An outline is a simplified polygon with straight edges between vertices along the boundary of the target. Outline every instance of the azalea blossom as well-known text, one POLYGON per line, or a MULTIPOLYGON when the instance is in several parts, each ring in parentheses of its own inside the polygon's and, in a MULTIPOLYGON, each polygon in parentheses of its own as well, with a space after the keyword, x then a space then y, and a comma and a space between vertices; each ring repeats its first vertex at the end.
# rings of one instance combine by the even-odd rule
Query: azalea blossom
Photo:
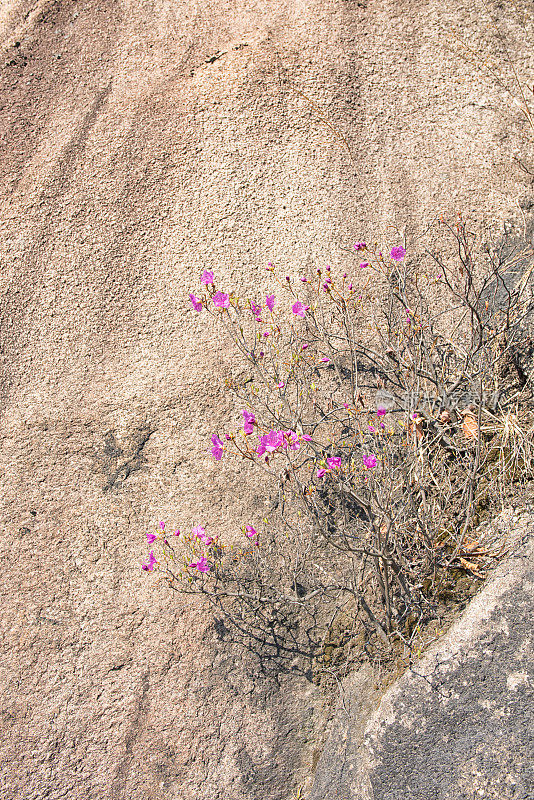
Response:
POLYGON ((274 308, 276 302, 274 293, 271 295, 267 295, 266 298, 266 305, 271 313, 273 312, 274 308))
POLYGON ((151 551, 149 555, 149 559, 147 564, 142 564, 142 569, 146 571, 153 571, 155 564, 157 564, 158 563, 153 551, 151 551))
POLYGON ((256 420, 255 415, 251 412, 247 410, 243 410, 242 413, 244 420, 244 431, 245 435, 249 435, 253 433, 253 427, 256 420))
POLYGON ((403 259, 406 254, 406 249, 402 246, 398 246, 392 248, 390 252, 390 256, 394 261, 398 261, 403 259))
POLYGON ((265 452, 272 453, 284 444, 284 432, 272 430, 269 433, 261 437, 259 446, 256 452, 259 455, 263 455, 265 452))
POLYGON ((286 448, 288 445, 290 450, 296 450, 300 449, 300 443, 299 438, 296 432, 290 430, 284 432, 284 444, 286 448))
POLYGON ((189 297, 195 311, 200 312, 202 309, 202 301, 193 294, 189 294, 189 297))
POLYGON ((327 460, 327 464, 330 469, 340 468, 341 466, 341 458, 339 457, 329 457, 327 460))
POLYGON ((223 443, 219 437, 214 433, 211 438, 213 445, 211 452, 214 459, 218 461, 221 460, 223 452, 223 443))
POLYGON ((204 269, 201 279, 201 283, 206 285, 210 285, 214 283, 214 275, 213 271, 205 270, 204 269))
POLYGON ((373 454, 369 454, 371 455, 363 456, 363 462, 364 466, 368 469, 372 469, 376 467, 377 461, 376 456, 373 454))
POLYGON ((219 292, 215 293, 212 298, 213 302, 216 307, 225 308, 229 308, 230 302, 229 295, 225 293, 219 291, 219 292))
POLYGON ((251 302, 251 310, 255 317, 256 317, 257 321, 261 321, 258 319, 261 313, 262 309, 262 307, 257 305, 252 301, 251 302))
POLYGON ((198 525, 193 528, 192 532, 194 536, 204 543, 204 544, 208 546, 215 540, 204 532, 206 531, 202 526, 198 525))
POLYGON ((309 310, 309 306, 304 305, 301 301, 297 301, 297 302, 293 304, 292 309, 293 313, 297 316, 303 318, 308 310, 309 310))
POLYGON ((210 567, 207 560, 207 556, 202 556, 197 562, 189 562, 188 567, 196 568, 199 572, 204 573, 210 570, 210 567))

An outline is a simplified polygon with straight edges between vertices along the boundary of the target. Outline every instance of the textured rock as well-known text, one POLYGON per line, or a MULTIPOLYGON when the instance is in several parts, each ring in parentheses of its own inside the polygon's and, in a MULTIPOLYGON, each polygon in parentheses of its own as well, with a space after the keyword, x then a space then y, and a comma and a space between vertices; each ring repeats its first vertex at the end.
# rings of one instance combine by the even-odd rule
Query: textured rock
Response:
MULTIPOLYGON (((208 436, 235 412, 218 388, 231 363, 231 350, 188 307, 186 298, 204 267, 214 268, 228 287, 255 292, 265 287, 265 262, 281 262, 291 273, 318 262, 345 265, 353 240, 406 229, 410 243, 436 212, 476 211, 477 220, 518 224, 530 236, 532 190, 528 173, 511 158, 515 153, 528 170, 534 161, 527 127, 504 89, 466 63, 450 33, 456 31, 480 53, 495 52, 494 22, 503 33, 521 77, 532 74, 530 2, 502 3, 409 0, 193 3, 186 0, 6 0, 0 7, 0 175, 1 407, 0 442, 3 601, 1 621, 2 796, 8 800, 52 798, 226 800, 287 797, 310 757, 312 727, 321 728, 320 698, 304 677, 263 677, 257 660, 244 659, 218 638, 208 613, 196 602, 170 596, 140 573, 139 563, 146 553, 144 534, 161 518, 182 525, 202 520, 231 533, 264 508, 265 490, 236 466, 217 468, 206 454, 208 436)), ((506 82, 514 77, 501 56, 506 82)))
POLYGON ((344 704, 337 714, 328 742, 318 764, 310 800, 337 798, 351 800, 466 800, 479 797, 494 800, 528 800, 534 794, 534 771, 532 759, 534 748, 534 645, 532 623, 534 604, 534 541, 531 521, 530 541, 505 563, 445 636, 380 698, 373 671, 368 667, 347 680, 343 693, 344 704))

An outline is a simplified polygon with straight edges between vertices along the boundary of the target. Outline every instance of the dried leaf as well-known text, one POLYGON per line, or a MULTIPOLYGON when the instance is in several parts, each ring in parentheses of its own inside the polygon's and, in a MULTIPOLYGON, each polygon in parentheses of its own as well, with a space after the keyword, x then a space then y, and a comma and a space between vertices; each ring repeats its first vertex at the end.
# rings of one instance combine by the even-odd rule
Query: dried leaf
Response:
POLYGON ((414 421, 410 423, 409 428, 410 433, 414 434, 419 442, 423 438, 423 432, 422 428, 423 420, 421 417, 417 417, 414 421))
POLYGON ((476 576, 481 578, 485 578, 485 573, 480 572, 477 564, 473 562, 468 561, 464 558, 460 558, 460 563, 463 568, 469 571, 476 576))
POLYGON ((478 440, 478 432, 479 432, 477 419, 470 414, 465 414, 464 419, 462 425, 462 430, 465 438, 469 440, 478 440))

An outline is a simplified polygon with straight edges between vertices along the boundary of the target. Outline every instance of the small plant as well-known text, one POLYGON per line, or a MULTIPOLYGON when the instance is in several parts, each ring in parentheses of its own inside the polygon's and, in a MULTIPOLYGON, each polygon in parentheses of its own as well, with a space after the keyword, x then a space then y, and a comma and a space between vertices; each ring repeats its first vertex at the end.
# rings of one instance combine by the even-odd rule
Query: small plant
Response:
POLYGON ((268 264, 276 288, 268 296, 244 299, 220 288, 209 269, 202 274, 203 293, 189 296, 195 312, 208 314, 227 329, 250 372, 247 380, 226 383, 242 407, 240 428, 211 435, 212 458, 239 458, 255 463, 277 491, 269 517, 242 525, 241 542, 227 541, 198 525, 189 533, 167 534, 164 523, 147 540, 156 547, 142 569, 156 572, 176 591, 201 594, 230 621, 264 646, 270 644, 279 654, 313 650, 331 654, 334 629, 340 647, 358 637, 355 621, 361 621, 369 636, 388 646, 397 639, 409 645, 422 623, 434 617, 441 584, 453 569, 482 578, 487 565, 500 554, 477 543, 472 531, 482 515, 503 500, 514 483, 531 480, 533 468, 532 378, 529 365, 534 347, 529 333, 533 309, 528 280, 511 279, 518 256, 499 249, 480 249, 462 219, 449 229, 456 251, 447 260, 434 252, 411 258, 399 243, 386 253, 361 241, 353 246, 354 264, 339 276, 328 266, 294 280, 268 264))

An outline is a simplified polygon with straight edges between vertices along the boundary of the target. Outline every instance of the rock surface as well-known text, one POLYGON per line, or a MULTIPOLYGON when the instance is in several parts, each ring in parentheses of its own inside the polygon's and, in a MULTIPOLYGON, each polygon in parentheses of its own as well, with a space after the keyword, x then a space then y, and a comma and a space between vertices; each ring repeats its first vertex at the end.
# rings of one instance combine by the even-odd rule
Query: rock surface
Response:
POLYGON ((534 635, 532 623, 534 607, 534 531, 531 517, 529 540, 493 576, 446 635, 380 698, 372 670, 368 667, 348 678, 343 689, 343 705, 338 712, 327 744, 319 762, 309 800, 471 800, 476 797, 494 800, 528 800, 534 795, 534 635))
POLYGON ((522 80, 533 73, 533 23, 527 0, 506 4, 474 0, 344 0, 191 2, 184 0, 5 0, 0 6, 0 132, 1 524, 1 796, 7 800, 79 799, 152 800, 287 800, 312 758, 313 738, 322 728, 321 698, 303 676, 263 677, 259 661, 244 658, 219 639, 211 618, 199 603, 170 596, 140 572, 147 551, 145 535, 162 519, 180 527, 201 521, 230 534, 262 515, 266 491, 237 465, 218 468, 206 453, 210 434, 238 416, 219 388, 232 363, 232 352, 186 301, 204 267, 213 268, 228 289, 259 292, 267 288, 265 262, 284 263, 290 275, 321 262, 345 268, 353 242, 365 237, 395 239, 406 230, 410 246, 436 213, 473 212, 477 222, 509 223, 532 236, 532 147, 527 123, 503 86, 464 59, 456 34, 479 53, 488 53, 513 94, 513 73, 494 34, 494 25, 505 37, 510 57, 522 80))

